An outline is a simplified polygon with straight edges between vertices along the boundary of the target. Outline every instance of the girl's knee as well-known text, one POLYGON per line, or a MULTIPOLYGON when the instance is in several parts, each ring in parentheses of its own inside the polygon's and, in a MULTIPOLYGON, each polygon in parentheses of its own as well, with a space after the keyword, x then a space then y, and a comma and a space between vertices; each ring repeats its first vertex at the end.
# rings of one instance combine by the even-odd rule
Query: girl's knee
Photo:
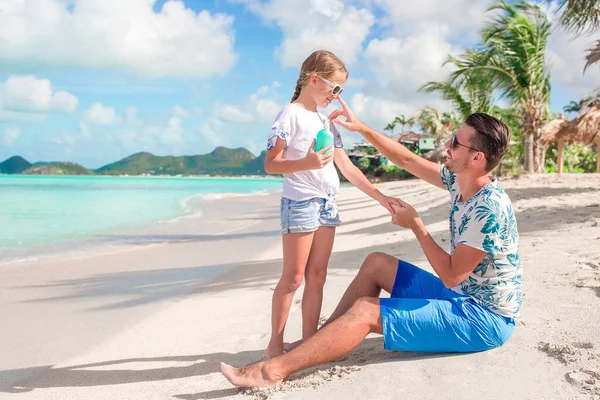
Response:
POLYGON ((305 277, 306 281, 306 286, 312 286, 323 287, 326 281, 327 275, 327 268, 323 268, 313 271, 307 272, 305 277))
POLYGON ((282 287, 283 288, 287 291, 294 291, 298 289, 302 283, 303 282, 303 278, 302 274, 295 274, 293 275, 284 275, 280 278, 278 286, 282 287))

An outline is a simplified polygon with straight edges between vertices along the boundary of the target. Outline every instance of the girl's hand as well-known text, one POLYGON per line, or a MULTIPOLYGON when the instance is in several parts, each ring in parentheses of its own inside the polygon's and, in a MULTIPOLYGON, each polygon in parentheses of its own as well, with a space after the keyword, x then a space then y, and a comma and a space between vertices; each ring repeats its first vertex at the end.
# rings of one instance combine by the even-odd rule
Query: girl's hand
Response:
POLYGON ((399 199, 396 199, 397 203, 392 206, 394 212, 392 216, 392 223, 399 226, 410 229, 412 230, 418 226, 420 221, 420 217, 414 208, 410 205, 399 199))
POLYGON ((326 155, 322 154, 333 148, 333 146, 329 146, 322 149, 317 152, 314 151, 314 148, 316 141, 314 138, 311 144, 304 159, 306 163, 307 169, 320 169, 324 167, 333 160, 334 154, 333 150, 330 154, 326 155))
POLYGON ((359 120, 353 112, 348 106, 342 98, 338 96, 338 100, 342 106, 342 109, 336 109, 330 114, 328 118, 337 124, 342 126, 347 130, 353 132, 359 131, 367 126, 363 122, 359 120), (337 118, 341 116, 346 117, 346 122, 337 118))
POLYGON ((394 206, 400 207, 400 203, 399 203, 397 198, 392 197, 381 194, 381 195, 377 197, 377 201, 393 216, 394 212, 392 205, 396 205, 394 206))

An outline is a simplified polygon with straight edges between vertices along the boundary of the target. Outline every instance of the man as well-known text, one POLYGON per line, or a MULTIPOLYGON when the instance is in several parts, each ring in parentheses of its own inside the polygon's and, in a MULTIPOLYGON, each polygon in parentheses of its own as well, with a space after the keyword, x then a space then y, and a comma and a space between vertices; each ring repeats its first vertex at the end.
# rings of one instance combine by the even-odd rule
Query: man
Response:
POLYGON ((222 372, 233 385, 247 387, 275 385, 294 372, 337 359, 356 347, 372 332, 383 334, 385 348, 389 350, 428 352, 468 352, 488 350, 504 343, 511 335, 521 304, 522 269, 518 253, 518 232, 510 199, 489 174, 499 163, 507 150, 510 132, 501 121, 483 113, 472 114, 446 144, 447 160, 442 167, 414 154, 400 144, 370 128, 360 121, 340 97, 343 110, 335 110, 329 117, 347 130, 359 132, 387 158, 416 176, 440 188, 449 190, 451 199, 450 215, 451 251, 450 255, 435 243, 414 208, 400 200, 394 206, 393 223, 412 230, 438 277, 410 264, 383 253, 372 253, 366 259, 329 320, 317 333, 297 347, 281 356, 240 369, 222 363, 222 372), (391 298, 378 298, 382 289, 391 294, 391 298), (343 115, 347 121, 338 120, 343 115))

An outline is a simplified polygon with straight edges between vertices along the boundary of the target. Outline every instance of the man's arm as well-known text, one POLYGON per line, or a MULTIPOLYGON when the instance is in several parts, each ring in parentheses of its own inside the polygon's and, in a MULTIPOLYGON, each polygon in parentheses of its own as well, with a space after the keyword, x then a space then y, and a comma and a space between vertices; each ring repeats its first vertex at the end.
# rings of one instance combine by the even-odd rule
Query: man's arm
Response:
POLYGON ((399 199, 400 208, 394 204, 392 206, 394 213, 392 217, 393 223, 400 226, 411 229, 419 242, 429 262, 445 286, 448 288, 454 287, 466 279, 469 275, 477 266, 485 256, 487 252, 462 244, 458 244, 452 255, 449 254, 436 243, 431 236, 417 213, 413 207, 399 199))
POLYGON ((424 252, 429 262, 442 282, 448 289, 456 286, 466 279, 477 266, 485 256, 486 252, 463 244, 458 244, 452 255, 449 254, 438 245, 433 239, 421 221, 420 225, 412 229, 424 252))
POLYGON ((378 151, 395 164, 401 167, 417 177, 443 189, 447 189, 443 183, 441 177, 439 164, 427 160, 413 153, 401 144, 382 134, 374 130, 359 120, 341 97, 337 97, 343 109, 334 111, 330 114, 329 118, 349 131, 358 132, 368 141, 376 147, 378 151), (340 116, 345 116, 346 122, 336 118, 340 116))
POLYGON ((359 132, 365 139, 376 147, 378 151, 395 164, 421 179, 425 180, 433 185, 441 188, 447 190, 446 186, 443 184, 440 173, 440 165, 415 154, 399 142, 397 142, 383 134, 378 132, 364 124, 359 132))

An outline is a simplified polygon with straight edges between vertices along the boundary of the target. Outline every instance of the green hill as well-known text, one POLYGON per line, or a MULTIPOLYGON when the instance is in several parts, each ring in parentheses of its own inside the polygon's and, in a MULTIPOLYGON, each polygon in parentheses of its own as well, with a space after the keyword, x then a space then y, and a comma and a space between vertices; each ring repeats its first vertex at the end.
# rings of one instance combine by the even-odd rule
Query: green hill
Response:
POLYGON ((0 173, 8 174, 53 175, 88 175, 92 174, 113 175, 220 175, 224 176, 243 175, 266 175, 263 164, 267 151, 263 151, 257 158, 245 148, 232 149, 224 147, 217 147, 210 153, 201 155, 179 156, 157 156, 147 152, 136 153, 116 162, 104 166, 95 170, 90 170, 78 164, 67 162, 37 162, 32 164, 19 156, 13 156, 0 164, 0 173))
POLYGON ((109 164, 96 170, 97 174, 120 175, 139 175, 143 174, 158 175, 230 175, 265 174, 261 161, 245 148, 230 149, 223 147, 217 147, 214 151, 208 154, 189 156, 156 156, 150 153, 144 152, 134 154, 114 163, 109 164))
POLYGON ((94 174, 94 172, 80 165, 75 163, 65 162, 53 162, 51 163, 40 163, 32 166, 21 173, 27 175, 89 175, 94 174))
POLYGON ((32 166, 33 165, 20 156, 14 156, 0 163, 0 173, 5 174, 19 174, 32 166))

